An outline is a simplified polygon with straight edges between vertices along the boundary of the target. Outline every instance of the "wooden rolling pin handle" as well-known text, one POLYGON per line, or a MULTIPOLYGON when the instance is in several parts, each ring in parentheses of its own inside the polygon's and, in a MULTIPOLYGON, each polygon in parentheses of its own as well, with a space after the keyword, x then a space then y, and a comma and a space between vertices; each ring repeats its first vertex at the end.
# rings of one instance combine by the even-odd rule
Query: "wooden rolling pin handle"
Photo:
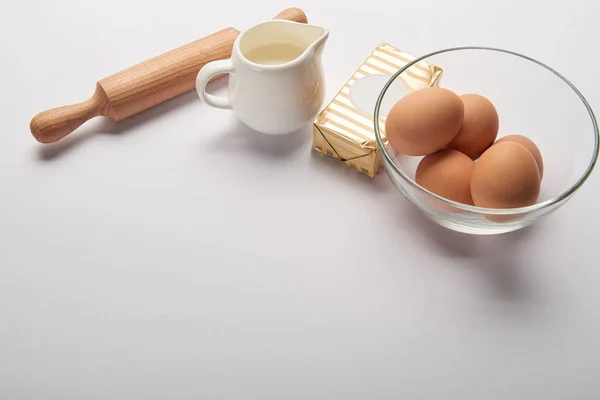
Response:
POLYGON ((301 23, 307 23, 307 16, 302 10, 298 8, 293 7, 285 10, 278 14, 274 19, 282 19, 296 22, 301 23))
POLYGON ((30 124, 30 129, 35 139, 42 143, 53 143, 63 138, 91 118, 102 115, 103 111, 108 104, 108 99, 101 87, 97 84, 95 94, 89 99, 83 102, 76 104, 64 106, 44 111, 36 115, 32 120, 30 124))

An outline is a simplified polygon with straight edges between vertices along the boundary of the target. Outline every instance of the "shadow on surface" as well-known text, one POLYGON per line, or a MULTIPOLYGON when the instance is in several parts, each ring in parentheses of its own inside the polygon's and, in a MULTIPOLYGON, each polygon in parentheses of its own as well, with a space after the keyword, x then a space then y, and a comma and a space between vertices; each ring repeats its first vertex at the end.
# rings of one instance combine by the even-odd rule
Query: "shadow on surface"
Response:
POLYGON ((519 302, 531 299, 530 286, 527 281, 527 264, 518 259, 518 254, 526 246, 528 241, 540 228, 540 223, 509 233, 497 235, 481 236, 466 234, 453 231, 439 225, 430 220, 415 207, 402 198, 395 197, 396 201, 404 204, 397 204, 399 221, 398 225, 405 229, 409 229, 435 251, 450 259, 457 260, 459 265, 481 273, 493 296, 506 300, 519 302))
POLYGON ((311 155, 311 160, 316 166, 320 170, 326 171, 328 175, 336 179, 342 179, 348 181, 348 185, 360 185, 379 192, 383 192, 392 190, 392 185, 384 170, 380 171, 376 176, 372 178, 339 160, 330 156, 322 154, 314 150, 310 149, 311 155))
POLYGON ((252 152, 265 157, 273 159, 285 158, 302 148, 308 150, 310 146, 309 142, 311 137, 310 125, 292 133, 276 135, 260 133, 250 128, 236 118, 233 112, 229 112, 230 123, 228 127, 213 140, 208 145, 210 151, 214 151, 220 153, 230 153, 231 155, 242 154, 246 154, 252 152))

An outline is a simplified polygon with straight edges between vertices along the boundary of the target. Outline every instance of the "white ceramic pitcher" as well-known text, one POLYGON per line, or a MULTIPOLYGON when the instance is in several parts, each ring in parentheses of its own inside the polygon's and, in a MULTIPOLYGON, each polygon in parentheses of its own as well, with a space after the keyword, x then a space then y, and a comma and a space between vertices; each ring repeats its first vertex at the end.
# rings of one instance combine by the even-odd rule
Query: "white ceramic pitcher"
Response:
POLYGON ((241 121, 254 130, 271 134, 279 134, 293 132, 312 122, 318 113, 324 100, 325 90, 321 62, 321 56, 324 45, 328 37, 328 31, 320 27, 284 20, 272 20, 258 25, 240 34, 234 42, 231 58, 208 63, 202 68, 197 76, 196 87, 199 97, 208 104, 218 108, 231 109, 241 121), (224 73, 230 74, 228 96, 222 97, 206 93, 206 85, 213 76, 224 73))

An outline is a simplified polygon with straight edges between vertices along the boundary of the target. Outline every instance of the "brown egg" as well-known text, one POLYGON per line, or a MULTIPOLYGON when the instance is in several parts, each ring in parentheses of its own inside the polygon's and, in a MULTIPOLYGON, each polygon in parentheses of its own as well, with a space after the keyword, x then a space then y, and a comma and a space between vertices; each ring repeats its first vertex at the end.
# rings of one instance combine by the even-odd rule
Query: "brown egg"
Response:
POLYGON ((475 160, 480 157, 483 152, 493 144, 497 136, 499 127, 499 120, 497 112, 493 104, 486 98, 480 95, 474 94, 466 94, 459 97, 463 100, 464 110, 464 117, 462 125, 458 133, 448 145, 448 148, 454 149, 462 152, 475 160))
POLYGON ((446 89, 438 88, 429 88, 413 92, 400 99, 391 109, 386 119, 385 128, 386 134, 390 144, 398 153, 414 156, 430 154, 445 147, 459 131, 464 117, 464 107, 460 98, 454 93, 446 89))
MULTIPOLYGON (((514 142, 507 141, 495 144, 485 151, 475 165, 471 179, 471 195, 476 206, 490 208, 512 208, 523 207, 535 204, 539 196, 541 179, 535 159, 525 147, 514 142)), ((497 216, 489 215, 489 219, 499 221, 504 220, 503 216, 497 216)))
MULTIPOLYGON (((470 188, 471 176, 474 166, 474 162, 467 156, 457 151, 449 149, 444 149, 424 157, 419 164, 416 171, 416 182, 432 192, 451 200, 469 205, 473 205, 470 188)), ((446 206, 445 208, 455 210, 454 208, 438 202, 439 205, 446 206)))
POLYGON ((520 135, 507 135, 498 140, 495 144, 503 142, 508 141, 514 142, 520 144, 526 148, 530 152, 534 158, 538 166, 540 173, 540 177, 543 178, 543 161, 541 153, 539 149, 534 142, 530 139, 524 136, 520 135))

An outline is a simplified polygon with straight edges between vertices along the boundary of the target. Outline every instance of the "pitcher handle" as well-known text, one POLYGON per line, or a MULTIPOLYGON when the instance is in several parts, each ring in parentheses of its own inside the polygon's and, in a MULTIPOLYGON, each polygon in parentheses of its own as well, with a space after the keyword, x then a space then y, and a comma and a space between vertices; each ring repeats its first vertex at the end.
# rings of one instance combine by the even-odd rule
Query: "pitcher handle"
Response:
POLYGON ((212 107, 224 109, 231 109, 231 102, 229 97, 221 96, 217 96, 206 93, 206 86, 210 80, 210 79, 219 74, 226 73, 230 73, 234 72, 233 64, 231 59, 226 59, 224 60, 219 60, 210 62, 204 65, 199 72, 196 79, 196 90, 200 99, 212 107))

